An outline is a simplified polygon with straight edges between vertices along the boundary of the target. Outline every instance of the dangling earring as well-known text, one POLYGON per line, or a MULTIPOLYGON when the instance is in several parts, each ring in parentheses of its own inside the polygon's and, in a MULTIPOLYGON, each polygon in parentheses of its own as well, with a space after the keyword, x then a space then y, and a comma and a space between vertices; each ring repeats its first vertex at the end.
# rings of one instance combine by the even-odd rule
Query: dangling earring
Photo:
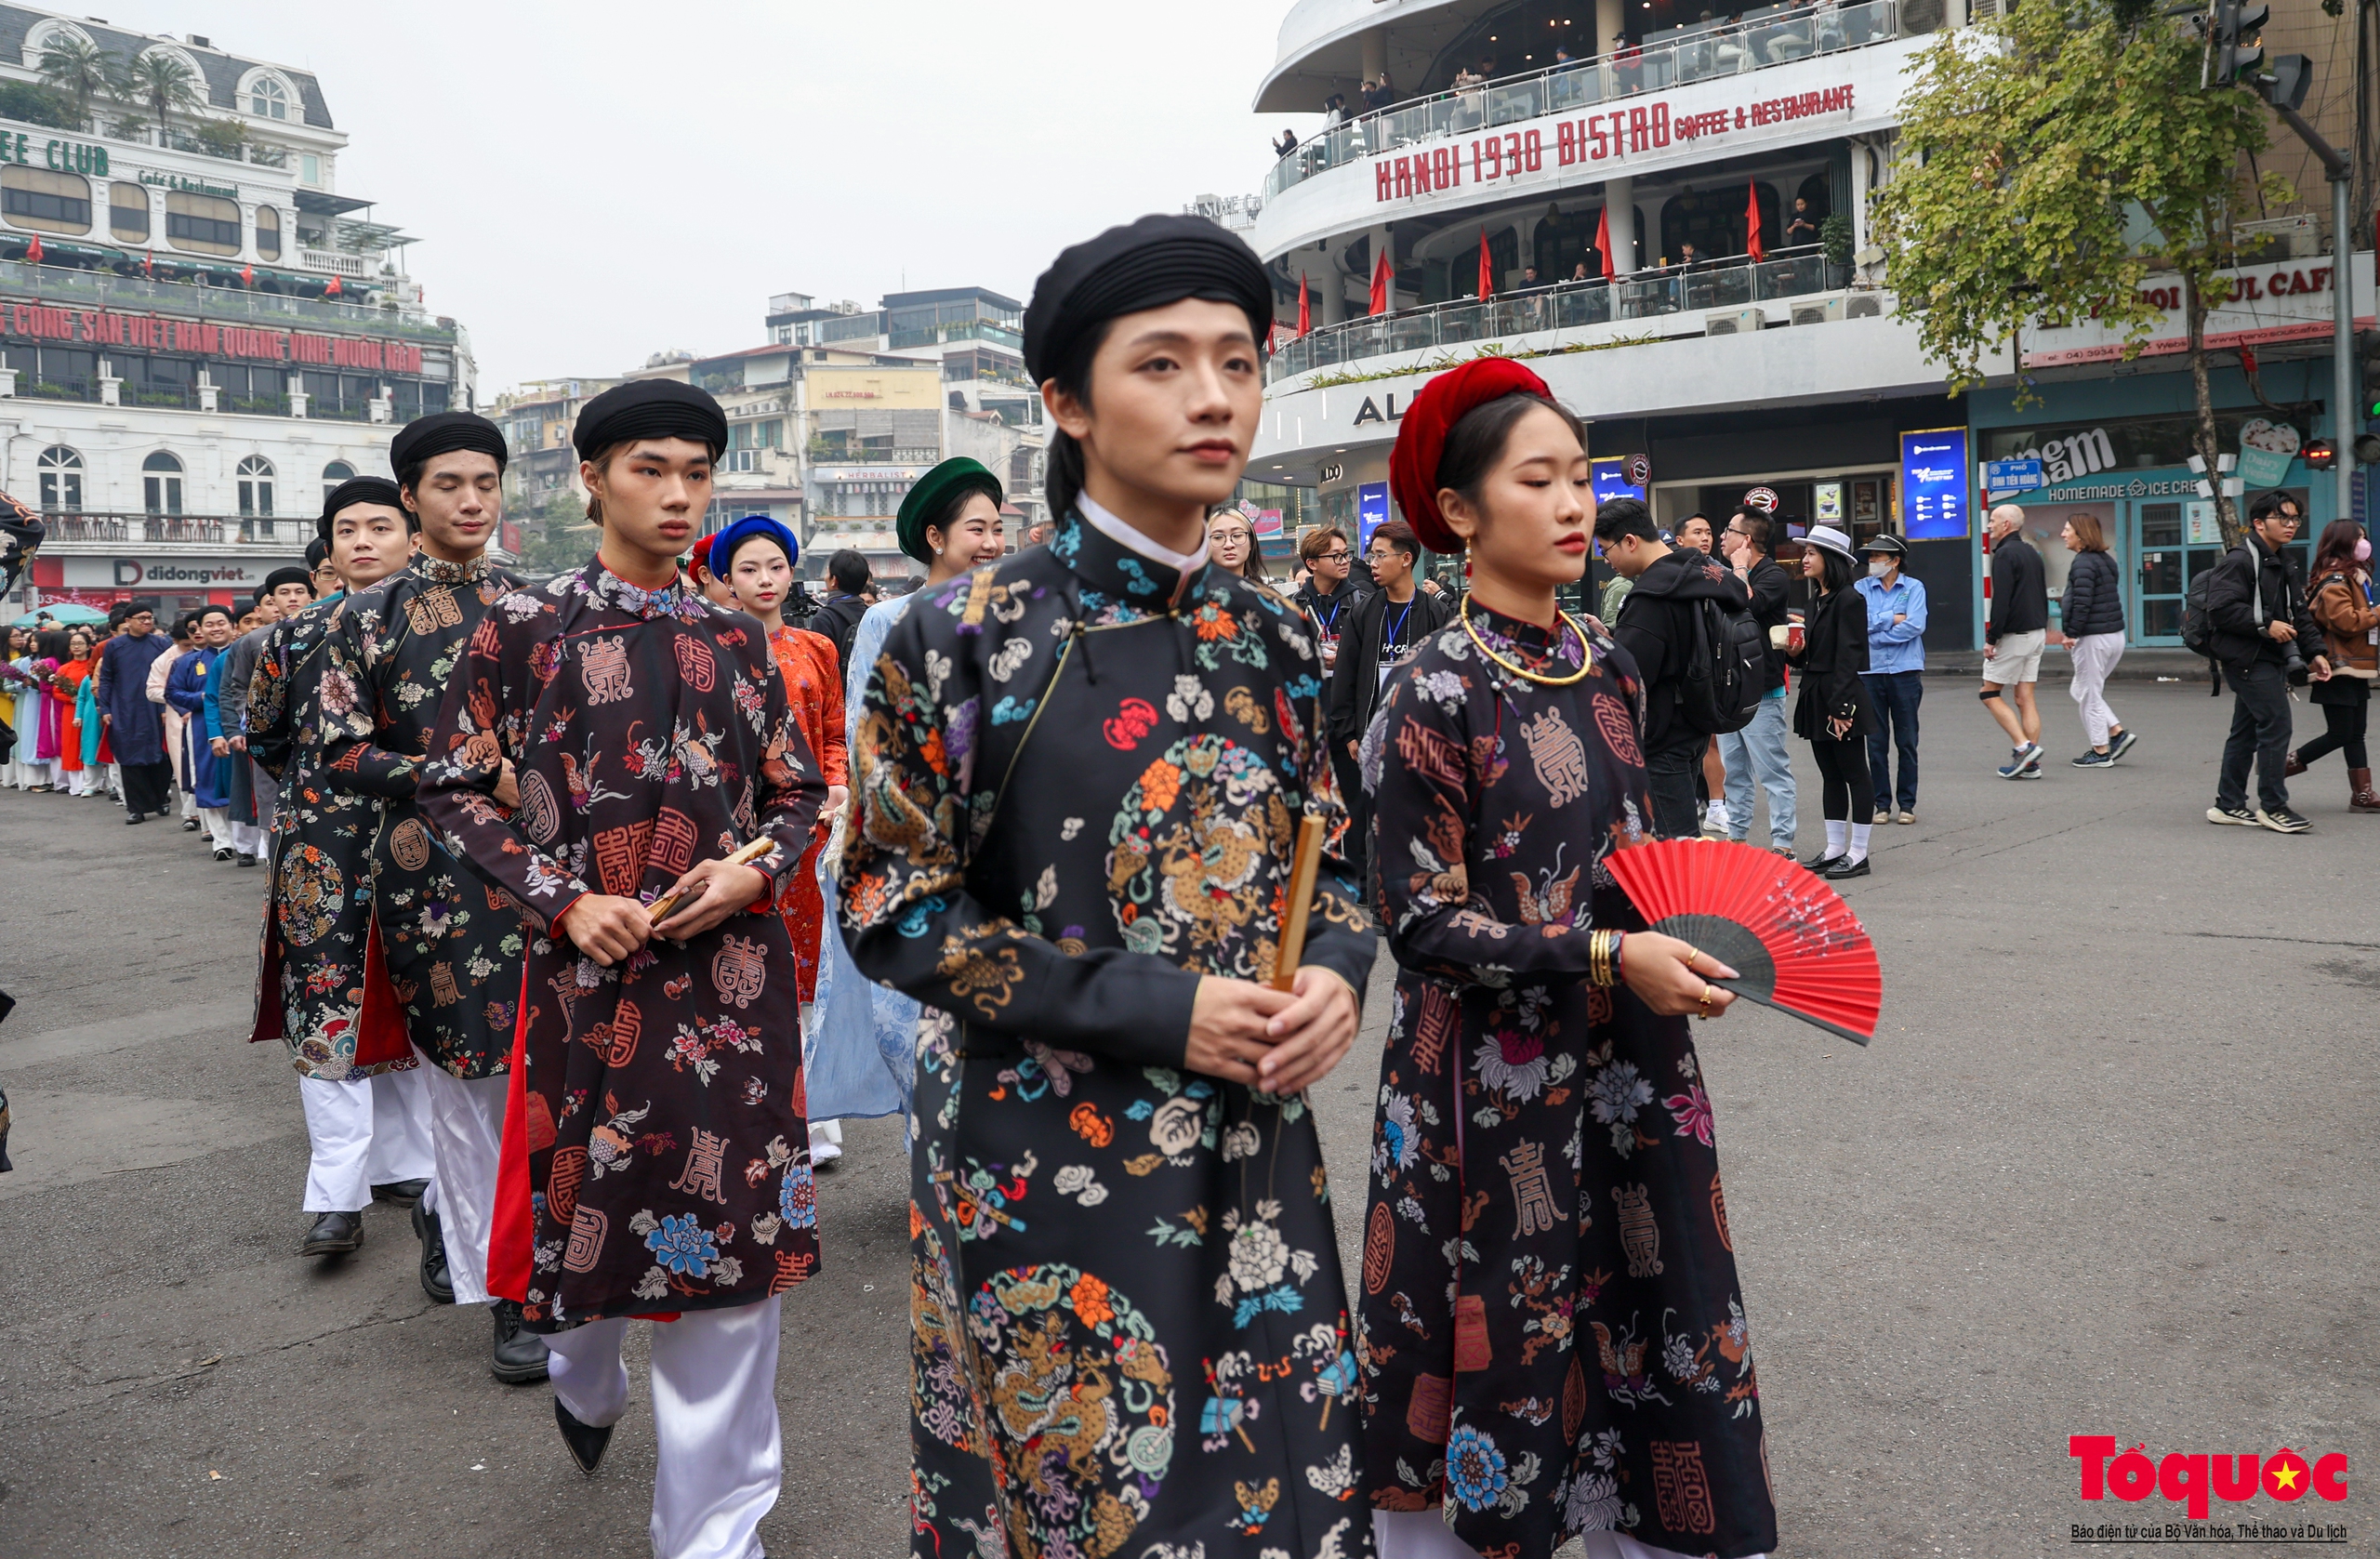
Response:
POLYGON ((1462 567, 1463 577, 1468 582, 1472 576, 1472 562, 1466 554, 1462 567))

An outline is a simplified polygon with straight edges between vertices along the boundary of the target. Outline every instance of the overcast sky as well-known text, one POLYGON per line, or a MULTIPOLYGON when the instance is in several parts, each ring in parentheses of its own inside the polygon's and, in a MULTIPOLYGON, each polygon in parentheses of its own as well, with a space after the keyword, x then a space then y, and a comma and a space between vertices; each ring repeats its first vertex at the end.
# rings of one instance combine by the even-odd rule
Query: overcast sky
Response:
POLYGON ((761 344, 767 297, 790 290, 873 306, 885 291, 980 284, 1022 299, 1057 250, 1120 219, 1259 188, 1280 125, 1316 122, 1249 112, 1289 0, 967 5, 940 0, 416 0, 392 9, 290 0, 104 0, 109 21, 154 33, 200 33, 232 53, 313 70, 350 143, 337 169, 339 192, 377 201, 377 216, 417 236, 409 260, 434 312, 453 314, 471 332, 483 400, 524 378, 618 372, 668 347, 712 352, 761 344))

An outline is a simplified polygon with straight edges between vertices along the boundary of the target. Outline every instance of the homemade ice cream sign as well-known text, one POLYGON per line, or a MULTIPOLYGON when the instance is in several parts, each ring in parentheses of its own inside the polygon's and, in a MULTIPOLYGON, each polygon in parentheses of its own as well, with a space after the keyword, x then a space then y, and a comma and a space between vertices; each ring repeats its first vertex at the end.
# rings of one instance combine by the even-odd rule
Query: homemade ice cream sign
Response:
POLYGON ((1710 104, 1708 90, 1642 99, 1495 134, 1468 138, 1460 135, 1374 160, 1375 203, 1404 201, 1477 185, 1512 181, 1547 169, 1627 161, 1698 141, 1724 142, 1772 126, 1809 119, 1849 116, 1854 107, 1854 86, 1846 82, 1791 94, 1710 104))

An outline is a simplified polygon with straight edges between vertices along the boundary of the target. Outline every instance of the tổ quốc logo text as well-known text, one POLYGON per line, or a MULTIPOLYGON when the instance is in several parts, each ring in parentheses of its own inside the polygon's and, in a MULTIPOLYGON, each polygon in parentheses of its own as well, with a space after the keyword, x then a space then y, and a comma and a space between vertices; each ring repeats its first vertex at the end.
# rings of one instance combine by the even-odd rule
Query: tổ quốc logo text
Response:
POLYGON ((2156 1494, 2185 1507, 2191 1521, 2207 1520, 2213 1500, 2244 1503, 2260 1492, 2285 1504, 2311 1493, 2322 1501, 2340 1502, 2348 1499, 2348 1456, 2341 1451, 2308 1457, 2284 1446, 2270 1456, 2172 1452, 2153 1460, 2141 1444, 2120 1451, 2112 1435, 2070 1435, 2069 1454, 2080 1463, 2080 1499, 2098 1502, 2111 1495, 2119 1500, 2139 1502, 2156 1494))

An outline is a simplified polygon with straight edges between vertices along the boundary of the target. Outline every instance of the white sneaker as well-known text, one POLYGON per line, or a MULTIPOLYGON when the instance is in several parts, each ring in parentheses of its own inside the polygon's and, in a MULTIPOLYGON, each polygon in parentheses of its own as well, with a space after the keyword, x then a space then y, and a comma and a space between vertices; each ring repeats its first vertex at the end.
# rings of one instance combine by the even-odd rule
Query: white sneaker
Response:
POLYGON ((1701 832, 1705 837, 1716 839, 1728 838, 1732 832, 1728 809, 1725 801, 1712 801, 1709 806, 1702 822, 1701 832))

